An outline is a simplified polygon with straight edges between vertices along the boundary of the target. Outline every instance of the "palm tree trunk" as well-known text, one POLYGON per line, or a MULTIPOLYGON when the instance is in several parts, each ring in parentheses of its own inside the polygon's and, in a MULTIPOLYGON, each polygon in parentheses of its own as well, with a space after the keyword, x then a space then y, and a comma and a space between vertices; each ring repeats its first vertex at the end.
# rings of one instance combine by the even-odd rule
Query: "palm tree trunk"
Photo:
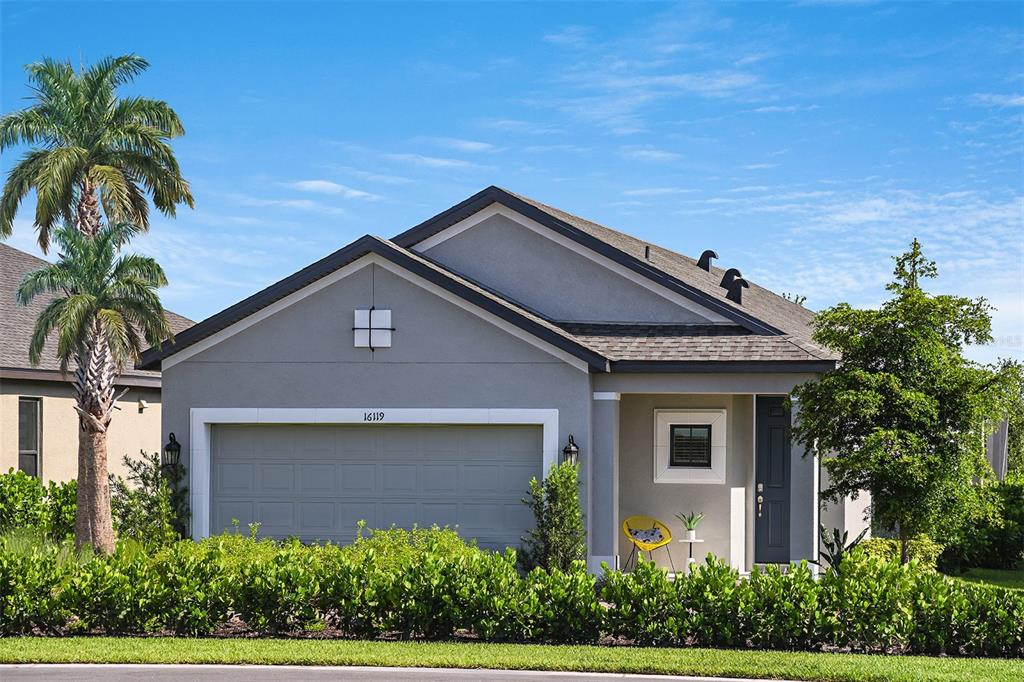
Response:
POLYGON ((96 189, 92 182, 87 179, 83 181, 79 198, 77 204, 75 225, 76 229, 88 237, 96 236, 100 228, 101 219, 98 200, 96 194, 96 189))
POLYGON ((114 381, 116 377, 115 367, 106 338, 99 324, 94 320, 89 331, 90 337, 83 352, 79 355, 75 376, 76 410, 79 414, 79 454, 75 534, 76 548, 91 545, 97 552, 108 554, 114 551, 114 537, 110 501, 107 453, 107 428, 110 422, 114 405, 114 381))

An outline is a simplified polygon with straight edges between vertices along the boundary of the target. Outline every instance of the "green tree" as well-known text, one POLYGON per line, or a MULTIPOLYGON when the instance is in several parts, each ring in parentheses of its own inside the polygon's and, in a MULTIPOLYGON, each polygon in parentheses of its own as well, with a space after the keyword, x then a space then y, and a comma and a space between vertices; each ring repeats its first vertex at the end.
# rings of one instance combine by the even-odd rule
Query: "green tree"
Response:
POLYGON ((179 117, 165 102, 141 97, 118 97, 116 88, 132 80, 149 66, 146 60, 134 54, 107 58, 77 73, 70 63, 48 59, 26 66, 36 102, 29 108, 4 115, 0 120, 0 152, 22 143, 32 148, 9 171, 0 199, 0 239, 9 236, 19 205, 33 188, 36 192, 35 226, 42 251, 47 252, 52 229, 66 221, 90 237, 101 229, 101 208, 109 223, 129 222, 148 229, 147 193, 158 210, 174 217, 177 203, 194 204, 188 183, 184 180, 168 140, 185 133, 179 117))
POLYGON ((822 459, 832 482, 822 495, 833 500, 867 490, 872 496, 872 515, 876 525, 899 533, 902 561, 908 561, 908 542, 917 534, 953 533, 992 511, 990 490, 983 483, 993 478, 984 453, 985 428, 1003 417, 1021 391, 1021 369, 1011 361, 982 366, 963 357, 964 345, 991 342, 991 308, 984 299, 930 294, 921 289, 921 280, 937 276, 936 264, 925 258, 916 238, 907 252, 896 258, 895 280, 886 287, 892 296, 877 309, 855 309, 844 302, 817 315, 814 340, 840 353, 839 369, 795 388, 791 397, 800 404, 800 417, 793 436, 809 450, 831 455, 822 459))
POLYGON ((73 360, 76 364, 73 382, 79 419, 78 479, 75 536, 77 546, 91 545, 99 552, 112 553, 114 545, 108 477, 107 433, 115 403, 115 378, 125 367, 137 359, 145 343, 158 346, 172 335, 156 290, 167 283, 164 272, 154 259, 134 254, 119 255, 119 250, 140 231, 137 226, 125 223, 102 227, 92 238, 67 225, 54 233, 60 252, 60 260, 25 275, 17 293, 19 304, 26 305, 39 295, 53 296, 36 321, 29 349, 30 362, 37 365, 46 342, 53 339, 63 372, 73 360))
POLYGON ((531 479, 529 496, 522 501, 529 506, 535 517, 536 526, 524 540, 524 547, 520 556, 521 564, 528 569, 538 566, 548 569, 570 570, 574 561, 584 560, 586 555, 585 532, 579 494, 578 465, 566 462, 553 464, 544 480, 531 479))

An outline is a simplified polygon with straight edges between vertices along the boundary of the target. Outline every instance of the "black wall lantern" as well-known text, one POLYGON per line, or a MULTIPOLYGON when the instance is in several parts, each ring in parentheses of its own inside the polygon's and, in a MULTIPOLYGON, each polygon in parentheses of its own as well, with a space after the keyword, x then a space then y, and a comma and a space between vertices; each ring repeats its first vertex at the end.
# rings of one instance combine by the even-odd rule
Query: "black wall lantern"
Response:
POLYGON ((562 455, 562 463, 568 463, 574 466, 578 463, 580 449, 575 443, 573 435, 569 435, 568 444, 563 448, 562 455))
POLYGON ((161 460, 161 467, 178 466, 180 459, 181 446, 176 439, 175 435, 172 431, 169 435, 169 439, 168 443, 164 445, 161 460))

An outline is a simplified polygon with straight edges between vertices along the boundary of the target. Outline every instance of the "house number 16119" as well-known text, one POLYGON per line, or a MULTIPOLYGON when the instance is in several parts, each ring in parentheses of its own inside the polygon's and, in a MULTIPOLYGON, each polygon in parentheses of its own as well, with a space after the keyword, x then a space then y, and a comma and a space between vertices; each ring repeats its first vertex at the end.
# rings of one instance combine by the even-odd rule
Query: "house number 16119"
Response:
POLYGON ((372 412, 364 412, 364 422, 376 422, 383 421, 385 417, 385 411, 376 411, 372 412))

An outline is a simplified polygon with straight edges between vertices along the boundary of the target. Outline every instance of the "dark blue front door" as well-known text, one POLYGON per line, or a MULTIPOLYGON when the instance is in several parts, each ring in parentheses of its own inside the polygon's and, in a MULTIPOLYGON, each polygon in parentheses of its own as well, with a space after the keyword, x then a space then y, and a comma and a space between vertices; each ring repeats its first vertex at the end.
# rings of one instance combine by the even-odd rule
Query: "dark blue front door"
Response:
POLYGON ((755 563, 788 563, 790 559, 790 485, 791 473, 790 412, 785 408, 783 397, 758 397, 756 403, 756 444, 755 467, 755 563))

